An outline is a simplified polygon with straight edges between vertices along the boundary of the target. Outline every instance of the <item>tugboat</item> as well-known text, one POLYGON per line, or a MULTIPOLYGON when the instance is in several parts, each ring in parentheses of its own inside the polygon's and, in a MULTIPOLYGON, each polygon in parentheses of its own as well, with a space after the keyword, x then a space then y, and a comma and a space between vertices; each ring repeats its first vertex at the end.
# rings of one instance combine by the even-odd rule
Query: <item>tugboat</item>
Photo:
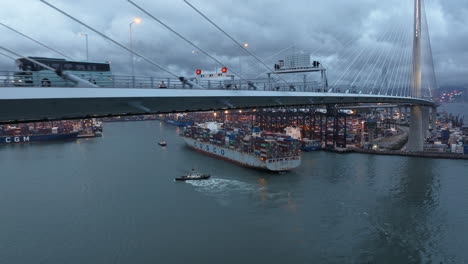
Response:
POLYGON ((203 180, 208 179, 210 178, 210 174, 203 174, 198 172, 193 169, 192 170, 192 171, 188 173, 188 174, 184 176, 178 177, 175 178, 176 181, 196 180, 203 180))
POLYGON ((162 140, 158 143, 159 145, 165 147, 163 146, 167 146, 167 142, 163 140, 162 140))

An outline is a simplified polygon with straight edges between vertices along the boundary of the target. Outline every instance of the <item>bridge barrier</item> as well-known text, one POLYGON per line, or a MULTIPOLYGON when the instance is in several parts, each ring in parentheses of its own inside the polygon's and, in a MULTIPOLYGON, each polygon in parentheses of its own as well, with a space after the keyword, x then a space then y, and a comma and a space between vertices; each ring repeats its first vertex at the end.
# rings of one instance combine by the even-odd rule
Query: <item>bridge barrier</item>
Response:
MULTIPOLYGON (((315 81, 303 82, 291 82, 287 83, 272 79, 253 79, 241 80, 237 79, 213 80, 190 78, 188 79, 204 89, 213 90, 248 90, 271 91, 306 92, 326 92, 327 90, 323 89, 323 85, 315 81)), ((195 88, 182 84, 179 79, 171 78, 119 75, 92 74, 86 73, 81 74, 73 73, 81 78, 102 88, 126 88, 149 89, 188 89, 195 88)), ((64 79, 51 72, 22 72, 4 71, 0 73, 0 87, 74 87, 74 83, 64 79)))
MULTIPOLYGON (((347 94, 360 94, 390 96, 411 97, 397 93, 387 94, 374 93, 371 88, 346 85, 335 86, 327 90, 320 82, 314 81, 308 81, 282 82, 276 79, 232 79, 216 80, 192 78, 187 79, 198 85, 203 89, 208 90, 250 90, 267 91, 300 92, 327 92, 347 94)), ((94 74, 87 73, 79 74, 73 73, 81 78, 102 88, 143 89, 197 89, 197 87, 191 87, 182 83, 179 79, 173 78, 152 77, 142 76, 116 75, 94 74)), ((38 72, 0 71, 0 87, 75 87, 75 83, 63 79, 54 73, 45 71, 38 72)))

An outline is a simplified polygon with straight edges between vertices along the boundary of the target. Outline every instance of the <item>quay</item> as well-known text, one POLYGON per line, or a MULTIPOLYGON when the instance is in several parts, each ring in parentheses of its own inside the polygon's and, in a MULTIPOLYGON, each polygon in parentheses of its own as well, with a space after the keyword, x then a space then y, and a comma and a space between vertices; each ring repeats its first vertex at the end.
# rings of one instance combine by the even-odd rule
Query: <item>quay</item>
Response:
POLYGON ((335 148, 336 149, 331 148, 322 149, 325 151, 343 154, 351 153, 370 154, 377 155, 400 156, 418 157, 423 158, 430 158, 451 159, 464 160, 468 160, 468 155, 457 153, 445 153, 423 152, 407 152, 399 150, 372 150, 368 149, 350 148, 345 149, 335 148))

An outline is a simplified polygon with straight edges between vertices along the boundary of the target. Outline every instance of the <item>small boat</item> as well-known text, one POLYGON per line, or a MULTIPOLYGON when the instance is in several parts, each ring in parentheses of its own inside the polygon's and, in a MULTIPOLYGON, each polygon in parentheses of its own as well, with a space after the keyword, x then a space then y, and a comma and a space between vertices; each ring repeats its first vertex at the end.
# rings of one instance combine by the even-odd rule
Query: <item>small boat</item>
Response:
POLYGON ((184 176, 174 178, 176 179, 174 180, 178 181, 195 180, 201 180, 208 179, 210 178, 210 174, 204 174, 197 172, 193 169, 192 170, 192 171, 186 175, 184 176))
POLYGON ((160 141, 158 144, 161 146, 167 146, 167 142, 165 141, 160 141))

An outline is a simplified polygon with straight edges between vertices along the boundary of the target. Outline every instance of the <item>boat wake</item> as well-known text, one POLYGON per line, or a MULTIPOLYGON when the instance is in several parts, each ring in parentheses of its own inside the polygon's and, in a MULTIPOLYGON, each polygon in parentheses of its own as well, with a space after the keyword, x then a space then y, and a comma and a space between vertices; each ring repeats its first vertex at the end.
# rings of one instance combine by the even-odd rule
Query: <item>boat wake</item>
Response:
POLYGON ((206 192, 207 194, 211 194, 216 195, 236 192, 237 193, 247 193, 257 191, 259 188, 254 185, 239 181, 235 180, 222 179, 217 178, 201 181, 186 181, 193 186, 202 191, 206 192))
POLYGON ((223 205, 229 204, 229 201, 237 197, 244 197, 247 195, 253 195, 259 191, 259 187, 255 186, 255 185, 235 180, 222 179, 216 178, 207 180, 199 181, 186 181, 186 183, 190 184, 196 188, 194 189, 204 194, 214 198, 223 205))
POLYGON ((213 198, 222 205, 227 205, 236 200, 243 199, 251 199, 257 206, 278 207, 289 203, 291 198, 286 192, 269 190, 267 187, 243 182, 242 181, 216 178, 212 178, 212 179, 200 181, 186 181, 186 183, 191 184, 195 189, 195 190, 213 198))

